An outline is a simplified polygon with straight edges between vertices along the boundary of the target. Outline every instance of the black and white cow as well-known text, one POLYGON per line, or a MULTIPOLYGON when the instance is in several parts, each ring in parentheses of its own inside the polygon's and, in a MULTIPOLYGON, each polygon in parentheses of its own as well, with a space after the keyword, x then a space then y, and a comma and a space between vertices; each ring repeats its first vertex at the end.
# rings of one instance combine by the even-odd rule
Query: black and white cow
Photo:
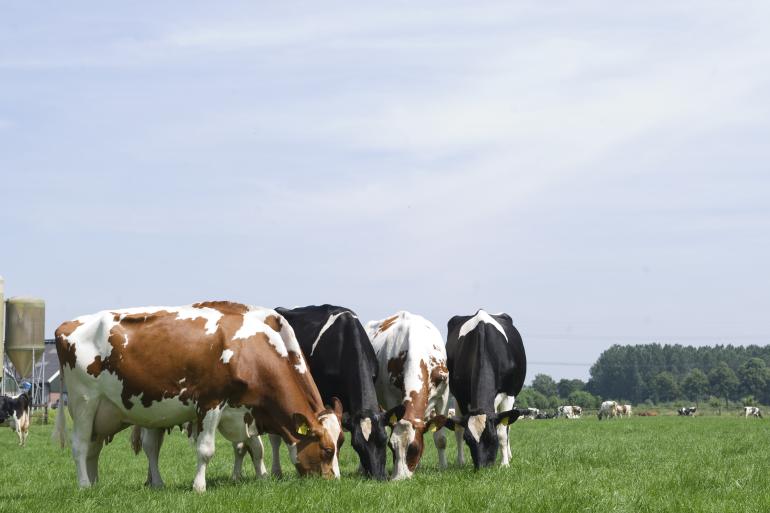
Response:
POLYGON ((31 402, 29 397, 25 392, 16 397, 0 396, 0 425, 6 423, 11 429, 15 431, 19 439, 19 445, 24 446, 29 432, 30 416, 30 408, 31 402))
POLYGON ((526 356, 521 336, 512 323, 511 317, 504 313, 492 315, 480 309, 474 316, 455 316, 448 323, 448 334, 447 349, 450 391, 456 400, 461 416, 448 419, 446 426, 455 430, 458 450, 458 463, 464 463, 462 439, 468 444, 476 469, 494 464, 499 446, 502 445, 502 466, 509 466, 511 452, 508 442, 508 425, 518 418, 522 412, 513 408, 515 397, 521 390, 526 376, 526 356))
MULTIPOLYGON (((389 415, 380 411, 375 384, 378 372, 378 361, 368 335, 354 312, 346 308, 327 304, 320 306, 309 306, 291 309, 281 308, 276 309, 292 326, 302 349, 323 400, 330 403, 335 396, 341 400, 343 409, 343 428, 351 432, 351 444, 359 456, 362 472, 366 475, 378 479, 386 479, 386 450, 388 435, 385 429, 389 415)), ((273 448, 273 473, 280 473, 280 463, 278 455, 279 437, 270 437, 273 448)))
POLYGON ((694 416, 696 412, 697 408, 692 406, 690 407, 683 407, 678 409, 677 412, 679 416, 694 416))
POLYGON ((760 408, 753 406, 745 406, 744 409, 744 414, 746 419, 750 416, 757 418, 762 418, 762 416, 760 408))

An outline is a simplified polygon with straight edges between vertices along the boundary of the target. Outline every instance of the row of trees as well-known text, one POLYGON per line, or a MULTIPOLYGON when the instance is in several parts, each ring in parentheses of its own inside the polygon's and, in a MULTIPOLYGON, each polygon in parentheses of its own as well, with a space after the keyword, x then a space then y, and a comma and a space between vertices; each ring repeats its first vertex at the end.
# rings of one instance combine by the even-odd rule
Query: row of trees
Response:
POLYGON ((637 403, 646 401, 663 402, 685 399, 697 402, 708 396, 715 396, 727 401, 750 396, 763 403, 770 403, 770 346, 751 346, 741 347, 731 346, 698 347, 675 345, 646 344, 648 345, 624 346, 615 345, 603 352, 590 370, 591 378, 585 388, 593 394, 604 397, 621 398, 637 403))
POLYGON ((580 406, 584 408, 594 409, 599 407, 601 399, 586 390, 586 383, 578 379, 562 379, 557 383, 548 374, 538 374, 534 378, 531 386, 524 388, 517 398, 517 406, 524 407, 532 407, 542 409, 554 409, 561 405, 567 404, 580 406))

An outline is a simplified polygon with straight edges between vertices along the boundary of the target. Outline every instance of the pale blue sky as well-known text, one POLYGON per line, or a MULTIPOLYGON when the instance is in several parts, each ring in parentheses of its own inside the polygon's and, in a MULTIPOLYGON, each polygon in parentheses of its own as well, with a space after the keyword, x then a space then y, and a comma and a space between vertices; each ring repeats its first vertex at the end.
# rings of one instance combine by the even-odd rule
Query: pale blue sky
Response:
POLYGON ((0 268, 8 295, 39 295, 47 300, 47 334, 65 319, 106 308, 182 303, 223 298, 270 306, 331 302, 355 308, 365 322, 404 308, 428 317, 445 333, 448 318, 483 308, 510 313, 523 335, 533 374, 588 378, 588 367, 554 362, 590 363, 611 343, 770 343, 770 39, 768 2, 648 2, 620 7, 614 2, 466 2, 358 2, 206 3, 0 2, 0 268))

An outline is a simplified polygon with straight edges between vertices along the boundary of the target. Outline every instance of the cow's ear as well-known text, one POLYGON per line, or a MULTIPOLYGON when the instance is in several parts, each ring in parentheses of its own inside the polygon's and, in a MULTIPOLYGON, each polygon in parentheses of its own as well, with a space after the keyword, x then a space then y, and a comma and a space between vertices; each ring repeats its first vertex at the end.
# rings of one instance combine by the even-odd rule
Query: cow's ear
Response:
POLYGON ((405 407, 402 403, 392 408, 383 415, 384 424, 392 427, 400 421, 405 413, 405 407))
POLYGON ((308 420, 303 414, 299 413, 295 413, 292 415, 293 425, 293 433, 296 437, 301 438, 305 438, 313 436, 313 433, 310 422, 308 420))
POLYGON ((448 420, 446 416, 438 414, 434 416, 425 423, 424 431, 427 432, 427 431, 434 432, 444 427, 447 421, 448 420))
POLYGON ((522 411, 517 409, 513 409, 508 411, 502 412, 497 414, 495 422, 496 426, 501 424, 506 426, 513 423, 522 415, 522 411))
POLYGON ((343 407, 341 401, 336 396, 332 396, 332 408, 340 423, 342 423, 343 409, 343 407))

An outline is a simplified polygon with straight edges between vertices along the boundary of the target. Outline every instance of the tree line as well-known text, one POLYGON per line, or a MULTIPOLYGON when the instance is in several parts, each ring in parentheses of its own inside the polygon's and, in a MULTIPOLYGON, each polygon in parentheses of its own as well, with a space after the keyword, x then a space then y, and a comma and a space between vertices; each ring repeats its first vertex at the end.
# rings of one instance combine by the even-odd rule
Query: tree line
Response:
POLYGON ((742 346, 722 345, 703 347, 675 345, 647 344, 631 346, 613 345, 602 353, 591 368, 588 383, 578 379, 562 379, 557 382, 547 374, 536 374, 531 386, 523 388, 516 402, 523 407, 554 408, 562 404, 573 404, 588 408, 597 408, 603 399, 612 399, 635 404, 680 401, 698 402, 709 398, 714 405, 717 397, 727 404, 729 400, 752 404, 757 403, 770 404, 770 346, 742 346))

